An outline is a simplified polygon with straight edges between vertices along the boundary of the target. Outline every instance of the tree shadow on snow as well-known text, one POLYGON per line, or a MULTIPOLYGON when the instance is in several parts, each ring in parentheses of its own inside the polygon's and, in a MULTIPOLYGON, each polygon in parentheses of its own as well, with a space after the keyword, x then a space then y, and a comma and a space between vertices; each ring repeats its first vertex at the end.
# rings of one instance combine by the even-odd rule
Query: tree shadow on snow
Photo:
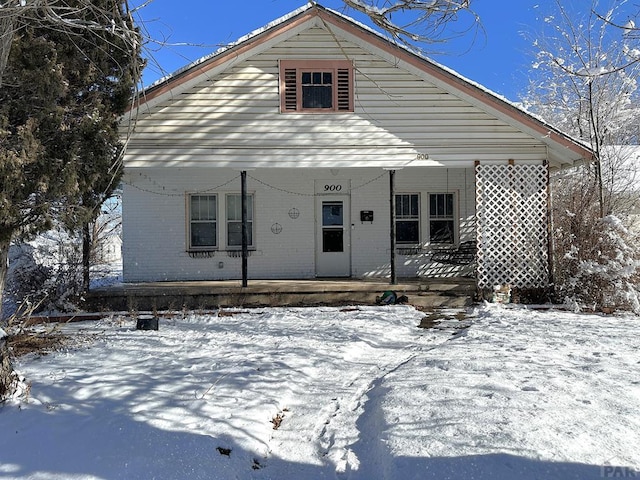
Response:
MULTIPOLYGON (((265 459, 240 447, 230 436, 217 437, 192 431, 165 430, 128 414, 118 413, 119 403, 101 400, 92 404, 91 408, 79 413, 49 410, 43 405, 27 406, 19 411, 14 405, 0 408, 3 429, 0 438, 0 479, 93 477, 104 479, 190 479, 225 480, 230 478, 243 479, 304 479, 333 478, 335 474, 331 465, 314 465, 291 462, 273 457, 265 459), (108 422, 94 420, 94 413, 99 412, 101 417, 106 412, 112 412, 108 422)), ((405 456, 392 456, 382 440, 366 434, 380 430, 382 418, 371 404, 379 401, 374 398, 367 401, 365 413, 358 422, 361 439, 351 447, 360 461, 359 467, 339 477, 351 480, 401 479, 406 480, 513 480, 586 480, 604 478, 606 467, 571 463, 540 461, 507 454, 495 454, 452 457, 428 458, 405 456)), ((609 477, 618 472, 611 470, 609 477)))
MULTIPOLYGON (((392 479, 417 480, 586 480, 610 477, 640 478, 640 473, 630 468, 594 465, 566 462, 557 462, 533 459, 505 453, 498 453, 451 457, 412 457, 409 452, 402 456, 393 456, 384 440, 378 434, 387 431, 390 427, 385 420, 382 403, 390 390, 382 385, 383 380, 379 379, 368 392, 363 413, 357 421, 359 440, 351 446, 359 461, 358 469, 349 472, 349 480, 392 479)), ((427 431, 423 431, 425 439, 431 434, 427 431)))
POLYGON ((514 479, 525 480, 579 480, 600 479, 604 478, 603 467, 569 462, 555 462, 531 459, 508 454, 487 454, 456 457, 417 458, 403 457, 395 458, 394 469, 397 474, 407 471, 409 475, 391 478, 452 480, 456 479, 491 480, 510 480, 514 479))
MULTIPOLYGON (((13 427, 10 431, 5 428, 0 441, 1 448, 0 478, 72 478, 77 475, 108 479, 123 478, 168 478, 168 474, 178 472, 185 478, 211 478, 211 473, 220 461, 220 455, 216 452, 217 440, 209 436, 193 433, 163 430, 120 413, 114 413, 107 422, 94 420, 91 411, 76 413, 45 411, 43 406, 27 406, 18 412, 12 412, 13 408, 8 406, 0 411, 0 417, 15 416, 11 421, 13 427)), ((118 406, 107 401, 95 403, 94 408, 116 412, 118 406)))
MULTIPOLYGON (((0 406, 0 479, 53 478, 82 478, 154 480, 213 480, 269 478, 270 459, 264 459, 238 445, 230 435, 213 436, 195 431, 179 431, 160 428, 147 421, 136 419, 133 413, 117 413, 122 408, 119 403, 101 399, 82 411, 72 413, 63 411, 65 407, 48 407, 44 405, 25 405, 19 408, 14 405, 0 406), (104 422, 105 411, 110 417, 104 422)), ((303 473, 302 477, 292 473, 292 478, 318 478, 319 472, 316 466, 289 463, 285 465, 280 461, 273 459, 279 471, 303 473)))

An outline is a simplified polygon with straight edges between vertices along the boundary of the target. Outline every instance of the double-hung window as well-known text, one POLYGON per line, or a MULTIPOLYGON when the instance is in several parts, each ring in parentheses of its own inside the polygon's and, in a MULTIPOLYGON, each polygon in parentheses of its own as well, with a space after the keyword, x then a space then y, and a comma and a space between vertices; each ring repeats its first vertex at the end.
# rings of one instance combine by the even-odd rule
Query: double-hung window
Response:
POLYGON ((430 242, 433 244, 453 244, 455 240, 454 199, 454 194, 450 193, 437 193, 429 195, 429 230, 430 242))
POLYGON ((396 243, 401 244, 410 244, 414 245, 420 243, 420 196, 416 193, 395 194, 395 217, 396 243))
POLYGON ((281 104, 280 108, 282 113, 309 112, 353 112, 353 65, 350 61, 342 60, 315 60, 311 61, 291 60, 281 60, 280 65, 280 92, 281 104))
POLYGON ((190 195, 188 200, 189 212, 189 250, 209 250, 217 248, 217 195, 190 195))
MULTIPOLYGON (((227 241, 227 247, 232 248, 238 248, 242 247, 242 198, 241 194, 226 194, 226 219, 227 241)), ((247 213, 248 247, 254 247, 253 236, 253 195, 247 195, 247 213)))

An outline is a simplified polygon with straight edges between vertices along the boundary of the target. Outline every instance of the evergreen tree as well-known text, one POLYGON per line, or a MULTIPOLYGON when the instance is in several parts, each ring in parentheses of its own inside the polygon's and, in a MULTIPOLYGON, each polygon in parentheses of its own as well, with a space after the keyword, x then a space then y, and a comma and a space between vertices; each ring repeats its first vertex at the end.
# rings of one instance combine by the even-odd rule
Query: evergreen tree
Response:
POLYGON ((18 20, 21 24, 16 28, 0 89, 0 292, 4 290, 8 249, 12 240, 35 235, 51 227, 55 218, 70 228, 75 228, 95 218, 101 204, 117 184, 122 172, 120 158, 123 148, 118 134, 119 118, 126 111, 140 73, 139 37, 128 12, 126 0, 93 0, 90 6, 83 0, 65 0, 65 20, 53 19, 44 11, 34 8, 18 20))

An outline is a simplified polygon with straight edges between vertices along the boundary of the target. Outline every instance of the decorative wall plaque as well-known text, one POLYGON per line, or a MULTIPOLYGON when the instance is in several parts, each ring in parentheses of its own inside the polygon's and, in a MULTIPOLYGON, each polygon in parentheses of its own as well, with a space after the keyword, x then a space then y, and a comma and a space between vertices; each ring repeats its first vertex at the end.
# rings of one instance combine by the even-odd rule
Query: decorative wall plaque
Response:
POLYGON ((298 209, 296 208, 291 208, 288 213, 289 217, 293 219, 297 219, 300 215, 300 213, 298 209))

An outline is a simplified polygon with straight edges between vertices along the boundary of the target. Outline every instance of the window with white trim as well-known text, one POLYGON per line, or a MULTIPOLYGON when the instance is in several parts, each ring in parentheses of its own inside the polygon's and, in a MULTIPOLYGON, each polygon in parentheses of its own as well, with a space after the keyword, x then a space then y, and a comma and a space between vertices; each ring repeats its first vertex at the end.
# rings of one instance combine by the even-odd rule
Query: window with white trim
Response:
POLYGON ((281 104, 280 108, 282 113, 309 112, 353 112, 354 108, 353 95, 353 64, 347 60, 311 60, 307 61, 297 60, 280 60, 280 88, 281 104))
MULTIPOLYGON (((242 247, 242 194, 226 194, 226 220, 227 242, 227 247, 232 248, 238 248, 242 247)), ((247 195, 247 214, 248 236, 248 245, 250 248, 254 246, 253 221, 253 194, 247 195)))
POLYGON ((395 195, 395 232, 397 244, 409 244, 414 245, 420 243, 420 196, 416 193, 404 193, 395 195))
POLYGON ((453 244, 455 241, 454 193, 433 193, 429 195, 429 231, 430 243, 435 244, 453 244))
POLYGON ((189 216, 189 250, 210 250, 218 247, 217 236, 217 195, 194 195, 189 196, 188 202, 189 216))

